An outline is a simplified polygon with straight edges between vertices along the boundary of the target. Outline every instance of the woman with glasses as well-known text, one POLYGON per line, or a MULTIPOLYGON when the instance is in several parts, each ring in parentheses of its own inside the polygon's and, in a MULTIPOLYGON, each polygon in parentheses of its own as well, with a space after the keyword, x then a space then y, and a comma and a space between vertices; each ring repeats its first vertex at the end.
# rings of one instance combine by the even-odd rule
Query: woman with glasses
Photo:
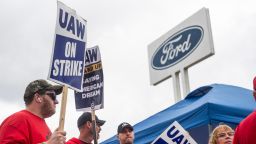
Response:
POLYGON ((234 135, 234 130, 229 126, 224 124, 220 124, 220 125, 216 127, 213 131, 209 140, 209 143, 207 144, 232 144, 233 139, 234 135))

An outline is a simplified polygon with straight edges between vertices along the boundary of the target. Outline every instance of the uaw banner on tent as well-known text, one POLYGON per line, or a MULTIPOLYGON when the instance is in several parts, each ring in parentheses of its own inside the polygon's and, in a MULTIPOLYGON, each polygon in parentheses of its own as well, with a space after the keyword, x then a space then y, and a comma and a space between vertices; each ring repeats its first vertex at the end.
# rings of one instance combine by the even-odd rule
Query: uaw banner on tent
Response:
POLYGON ((62 3, 58 1, 56 28, 55 33, 55 38, 52 56, 51 62, 48 79, 67 86, 77 91, 82 92, 82 85, 84 73, 84 60, 86 44, 86 20, 76 14, 75 10, 68 7, 62 3))
POLYGON ((174 121, 161 135, 154 140, 151 144, 198 144, 195 141, 183 127, 176 121, 174 121))
POLYGON ((75 97, 76 109, 79 111, 89 111, 93 108, 94 110, 101 109, 104 107, 104 90, 103 92, 104 85, 103 72, 101 58, 100 51, 98 46, 94 46, 96 47, 88 48, 86 49, 85 62, 83 90, 83 92, 75 92, 75 97))

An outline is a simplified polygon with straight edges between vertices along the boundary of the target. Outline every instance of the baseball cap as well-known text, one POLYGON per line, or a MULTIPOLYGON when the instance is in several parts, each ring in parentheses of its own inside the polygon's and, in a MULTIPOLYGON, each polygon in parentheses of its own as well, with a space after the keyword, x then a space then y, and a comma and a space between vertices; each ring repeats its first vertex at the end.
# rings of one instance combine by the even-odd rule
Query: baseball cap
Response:
POLYGON ((128 123, 126 122, 121 123, 118 127, 117 132, 118 134, 123 132, 125 128, 127 128, 131 130, 132 131, 133 131, 133 127, 128 123))
POLYGON ((254 77, 253 82, 253 88, 256 92, 256 77, 254 77))
POLYGON ((32 96, 33 98, 34 93, 38 92, 39 91, 45 91, 50 90, 48 91, 53 90, 57 96, 58 95, 62 92, 63 87, 60 85, 53 85, 49 83, 46 80, 40 79, 33 81, 31 83, 30 82, 26 88, 24 95, 24 98, 25 102, 29 101, 29 98, 30 100, 32 96))
MULTIPOLYGON (((78 118, 77 123, 78 128, 82 126, 83 125, 88 121, 92 122, 92 116, 90 112, 85 112, 78 118)), ((95 114, 95 119, 97 124, 101 126, 106 122, 103 120, 98 119, 98 118, 95 114)))

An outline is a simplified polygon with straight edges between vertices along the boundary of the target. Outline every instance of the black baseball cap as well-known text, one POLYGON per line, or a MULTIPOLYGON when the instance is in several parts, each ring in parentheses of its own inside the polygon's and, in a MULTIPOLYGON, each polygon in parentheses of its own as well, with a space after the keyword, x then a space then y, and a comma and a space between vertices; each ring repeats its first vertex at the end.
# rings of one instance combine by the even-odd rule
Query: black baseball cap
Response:
MULTIPOLYGON (((92 116, 90 112, 85 112, 78 118, 77 123, 78 128, 79 128, 83 125, 88 121, 92 122, 92 116)), ((103 120, 97 119, 99 118, 95 115, 95 119, 97 124, 100 126, 101 126, 107 121, 103 120)))
POLYGON ((131 126, 130 124, 126 122, 122 122, 118 127, 117 132, 118 134, 123 132, 125 128, 127 128, 131 130, 132 132, 133 130, 132 124, 131 126))

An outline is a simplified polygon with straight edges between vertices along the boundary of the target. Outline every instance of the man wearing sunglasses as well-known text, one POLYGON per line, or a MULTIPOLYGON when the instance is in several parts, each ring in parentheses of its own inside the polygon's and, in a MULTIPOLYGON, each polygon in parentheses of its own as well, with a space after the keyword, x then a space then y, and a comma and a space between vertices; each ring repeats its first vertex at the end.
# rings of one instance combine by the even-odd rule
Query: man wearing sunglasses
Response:
POLYGON ((55 113, 56 105, 58 102, 55 95, 59 95, 62 91, 62 86, 58 85, 52 85, 45 80, 39 79, 41 80, 36 80, 30 83, 26 88, 24 96, 24 100, 26 108, 25 109, 15 113, 10 116, 3 121, 0 127, 0 143, 3 144, 17 143, 22 144, 36 144, 40 143, 45 144, 64 144, 66 137, 65 138, 66 133, 63 131, 55 130, 52 134, 44 119, 50 117, 55 113))

